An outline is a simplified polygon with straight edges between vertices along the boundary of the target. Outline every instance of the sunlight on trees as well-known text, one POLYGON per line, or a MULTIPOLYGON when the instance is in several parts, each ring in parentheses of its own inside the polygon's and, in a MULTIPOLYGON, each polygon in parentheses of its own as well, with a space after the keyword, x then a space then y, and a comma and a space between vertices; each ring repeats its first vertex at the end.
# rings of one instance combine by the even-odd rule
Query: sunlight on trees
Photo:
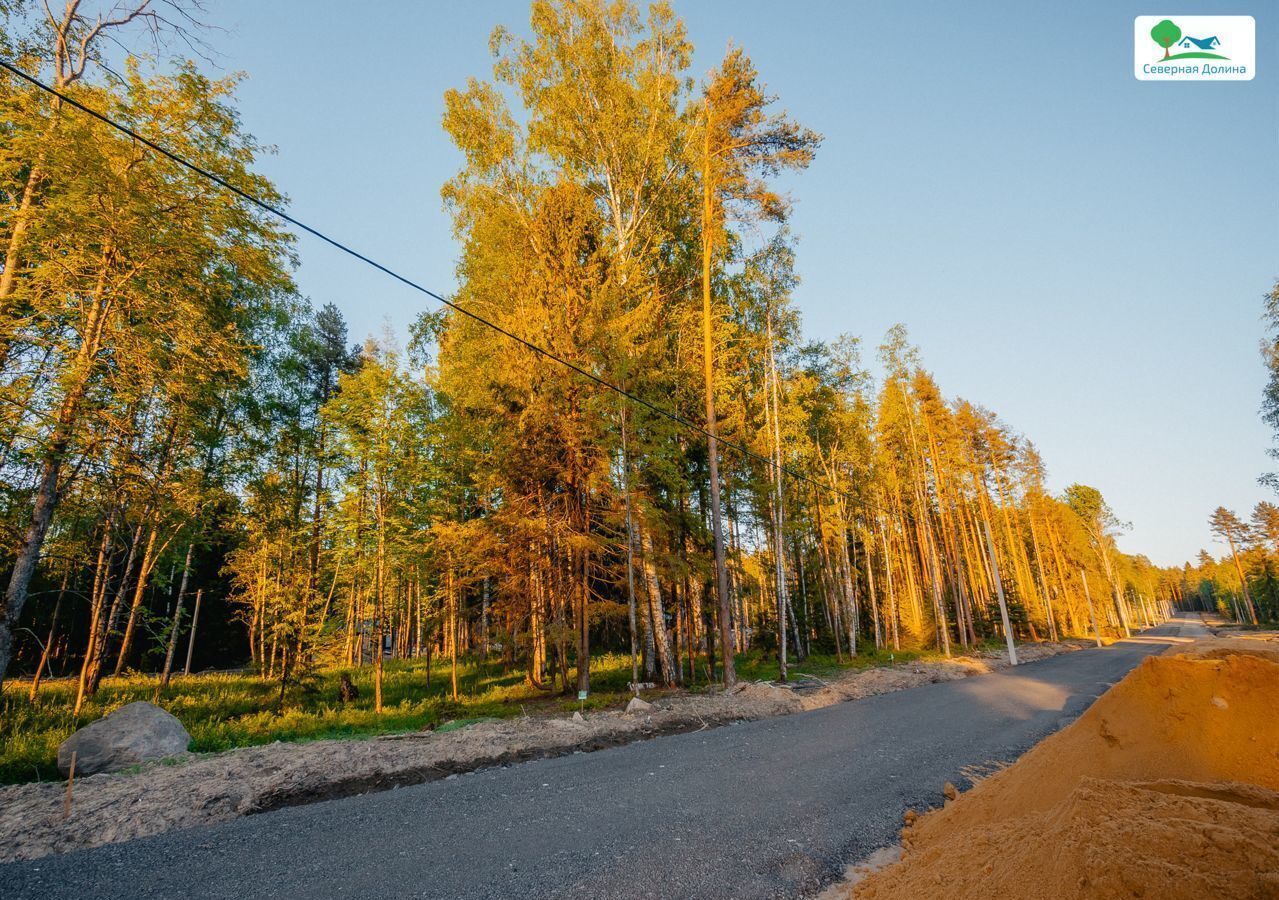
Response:
MULTIPOLYGON (((1037 449, 985 407, 945 396, 901 325, 878 348, 883 377, 871 376, 858 338, 805 341, 794 300, 796 245, 778 175, 809 165, 821 138, 787 116, 744 50, 734 47, 700 83, 690 69, 693 44, 668 5, 538 0, 526 38, 497 28, 492 75, 446 93, 442 126, 464 159, 442 192, 460 247, 456 302, 523 339, 708 429, 710 440, 452 311, 423 313, 404 350, 391 335, 352 347, 340 311, 296 296, 290 234, 211 184, 8 78, 0 79, 0 191, 12 213, 0 222, 6 253, 0 322, 0 517, 9 576, 0 619, 0 674, 50 672, 75 678, 77 712, 113 672, 156 671, 167 685, 201 596, 196 667, 248 665, 288 707, 325 667, 371 668, 375 711, 382 711, 385 659, 447 659, 455 701, 461 667, 492 662, 547 693, 590 691, 592 655, 634 651, 634 681, 681 686, 733 681, 735 653, 767 653, 785 668, 811 654, 971 649, 1004 637, 986 534, 990 534, 1016 640, 1092 634, 1084 573, 1112 597, 1097 610, 1102 629, 1116 635, 1155 621, 1156 600, 1177 597, 1187 584, 1116 548, 1119 523, 1096 489, 1076 484, 1055 498, 1037 449)), ((4 40, 28 69, 59 72, 59 86, 260 198, 283 202, 254 166, 261 149, 235 115, 235 79, 210 80, 186 63, 158 71, 132 60, 118 76, 96 66, 88 13, 64 25, 90 48, 70 58, 53 22, 13 19, 4 40)), ((1274 612, 1270 562, 1279 547, 1279 511, 1266 506, 1249 527, 1222 517, 1245 613, 1274 612)))

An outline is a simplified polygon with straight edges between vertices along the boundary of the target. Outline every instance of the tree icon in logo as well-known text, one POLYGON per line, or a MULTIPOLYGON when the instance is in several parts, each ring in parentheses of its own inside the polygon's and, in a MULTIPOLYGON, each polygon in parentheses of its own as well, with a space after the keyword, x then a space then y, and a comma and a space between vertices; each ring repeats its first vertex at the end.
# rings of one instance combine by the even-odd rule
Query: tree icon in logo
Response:
POLYGON ((1170 58, 1170 48, 1183 37, 1181 29, 1171 20, 1166 19, 1157 23, 1151 30, 1151 38, 1166 50, 1163 59, 1166 60, 1170 58))

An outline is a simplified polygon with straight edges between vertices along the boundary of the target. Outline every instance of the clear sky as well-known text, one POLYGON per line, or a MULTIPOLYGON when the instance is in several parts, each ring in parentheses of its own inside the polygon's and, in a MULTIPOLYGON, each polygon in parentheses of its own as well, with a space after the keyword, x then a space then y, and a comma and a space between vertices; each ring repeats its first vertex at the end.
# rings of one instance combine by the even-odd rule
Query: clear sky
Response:
MULTIPOLYGON (((1056 490, 1075 480, 1096 485, 1131 528, 1120 544, 1161 564, 1181 563, 1211 543, 1205 519, 1222 503, 1244 514, 1268 494, 1254 479, 1278 463, 1264 454, 1270 439, 1257 414, 1265 374, 1258 352, 1262 296, 1279 276, 1279 12, 1272 3, 1198 1, 1193 14, 1251 14, 1257 19, 1257 77, 1249 83, 1140 83, 1132 77, 1132 18, 1161 11, 1129 2, 920 2, 778 2, 774 0, 674 0, 698 52, 694 72, 704 74, 732 41, 745 48, 784 107, 826 138, 815 165, 791 180, 802 284, 796 294, 810 338, 859 333, 873 349, 890 324, 904 322, 945 391, 987 405, 1040 447, 1056 490)), ((221 0, 210 5, 210 17, 229 31, 211 36, 224 68, 249 73, 241 94, 245 126, 279 151, 261 167, 291 197, 293 213, 442 292, 451 291, 457 249, 437 192, 461 161, 440 126, 443 91, 489 72, 487 37, 496 23, 527 31, 527 2, 221 0)), ((303 240, 298 281, 315 303, 334 302, 343 310, 357 339, 390 325, 402 335, 426 299, 311 240, 303 240)))

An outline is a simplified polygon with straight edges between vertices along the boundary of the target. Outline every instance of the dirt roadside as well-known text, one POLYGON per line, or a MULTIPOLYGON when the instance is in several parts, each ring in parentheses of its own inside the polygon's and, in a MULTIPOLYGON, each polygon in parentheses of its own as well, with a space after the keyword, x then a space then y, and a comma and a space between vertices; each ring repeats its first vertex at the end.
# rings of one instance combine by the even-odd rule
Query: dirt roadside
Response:
MULTIPOLYGON (((64 819, 65 782, 0 787, 0 862, 28 859, 216 822, 288 806, 436 780, 464 772, 533 759, 602 749, 653 737, 793 713, 932 683, 982 675, 1008 666, 1006 655, 990 653, 941 661, 916 662, 849 673, 827 683, 805 678, 794 689, 761 682, 742 684, 734 692, 669 697, 640 714, 609 711, 570 717, 524 718, 478 723, 446 733, 421 732, 356 740, 330 740, 246 748, 206 755, 189 754, 127 774, 101 774, 75 781, 72 814, 64 819)), ((1025 663, 1092 646, 1090 641, 1070 641, 1019 646, 1019 659, 1025 663)))

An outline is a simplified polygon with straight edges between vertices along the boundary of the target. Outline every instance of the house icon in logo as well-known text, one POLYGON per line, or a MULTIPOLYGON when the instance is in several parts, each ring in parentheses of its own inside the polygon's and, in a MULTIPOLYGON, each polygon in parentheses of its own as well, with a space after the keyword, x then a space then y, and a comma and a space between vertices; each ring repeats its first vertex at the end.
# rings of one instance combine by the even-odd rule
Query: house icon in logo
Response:
POLYGON ((1177 44, 1181 48, 1187 50, 1199 49, 1200 50, 1210 50, 1219 48, 1221 44, 1220 40, 1216 36, 1212 36, 1207 38, 1197 38, 1186 36, 1177 44))

